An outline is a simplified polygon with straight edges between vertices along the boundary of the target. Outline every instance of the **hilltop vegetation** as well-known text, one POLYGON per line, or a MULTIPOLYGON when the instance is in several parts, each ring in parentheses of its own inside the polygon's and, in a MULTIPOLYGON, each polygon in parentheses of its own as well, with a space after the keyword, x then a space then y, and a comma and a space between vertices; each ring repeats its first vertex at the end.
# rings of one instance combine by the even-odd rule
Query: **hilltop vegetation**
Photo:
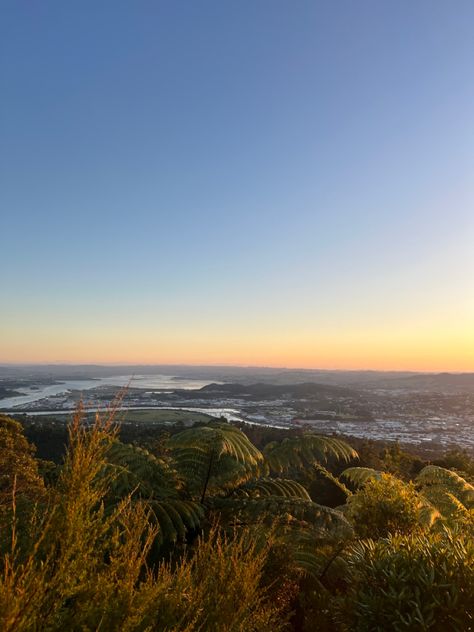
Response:
POLYGON ((0 385, 0 399, 18 396, 22 394, 19 392, 4 386, 0 385))
POLYGON ((253 429, 247 434, 222 420, 211 420, 155 436, 139 435, 140 445, 119 432, 115 407, 89 424, 80 408, 69 427, 64 455, 57 463, 37 459, 20 423, 0 415, 0 628, 6 632, 103 630, 232 631, 269 631, 468 630, 473 628, 474 578, 474 495, 472 463, 465 454, 453 454, 437 464, 426 464, 395 449, 376 455, 361 444, 360 455, 343 440, 309 433, 287 433, 285 438, 270 429, 253 429))

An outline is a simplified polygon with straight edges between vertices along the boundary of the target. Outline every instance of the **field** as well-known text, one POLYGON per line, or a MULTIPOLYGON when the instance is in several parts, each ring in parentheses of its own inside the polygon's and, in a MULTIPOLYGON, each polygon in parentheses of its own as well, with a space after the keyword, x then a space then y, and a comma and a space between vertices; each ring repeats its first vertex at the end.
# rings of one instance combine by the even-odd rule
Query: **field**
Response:
POLYGON ((121 422, 132 423, 157 424, 182 422, 186 425, 190 425, 195 422, 208 422, 212 416, 202 413, 183 410, 151 409, 146 410, 128 410, 122 411, 117 415, 117 419, 121 422))
MULTIPOLYGON (((145 409, 141 410, 124 410, 119 412, 116 416, 118 423, 154 424, 173 424, 181 421, 185 425, 191 425, 195 422, 208 422, 212 417, 204 413, 182 410, 160 409, 145 409)), ((49 418, 64 421, 66 417, 70 419, 71 413, 63 413, 59 412, 48 415, 49 418)), ((87 417, 92 420, 96 413, 88 413, 87 417)))

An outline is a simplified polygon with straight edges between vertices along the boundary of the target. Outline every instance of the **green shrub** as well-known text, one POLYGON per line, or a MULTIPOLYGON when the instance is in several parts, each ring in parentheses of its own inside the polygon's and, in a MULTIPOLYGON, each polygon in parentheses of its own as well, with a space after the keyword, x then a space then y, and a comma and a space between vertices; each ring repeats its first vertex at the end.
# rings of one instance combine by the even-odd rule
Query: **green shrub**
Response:
MULTIPOLYGON (((159 529, 153 522, 148 500, 127 497, 106 510, 105 505, 115 473, 107 464, 108 453, 116 438, 113 416, 98 417, 92 427, 87 427, 80 409, 69 429, 69 445, 59 478, 54 485, 40 490, 48 496, 38 512, 18 515, 13 492, 10 547, 0 560, 0 629, 4 632, 85 632, 99 629, 109 632, 148 631, 189 632, 197 630, 244 632, 282 631, 286 620, 280 605, 272 600, 271 587, 265 588, 263 579, 269 546, 257 549, 244 529, 239 536, 225 538, 214 528, 207 538, 201 537, 184 558, 177 557, 173 565, 162 562, 152 569, 148 564, 148 555, 159 529), (21 552, 18 547, 17 526, 21 526, 26 534, 21 552)), ((15 435, 18 428, 12 425, 19 455, 24 455, 25 472, 21 487, 28 491, 27 479, 33 487, 41 482, 29 457, 28 445, 15 435)), ((11 442, 8 437, 1 455, 12 456, 11 442)), ((9 477, 4 484, 16 489, 9 477)))
POLYGON ((354 525, 357 534, 363 538, 377 538, 396 533, 406 534, 421 529, 419 521, 421 500, 413 484, 403 482, 388 474, 381 474, 380 479, 369 479, 362 488, 348 498, 348 508, 347 515, 354 525))
POLYGON ((464 632, 474 629, 474 543, 467 537, 453 537, 449 530, 441 534, 394 536, 376 541, 367 541, 355 545, 347 557, 351 577, 352 587, 345 603, 345 618, 348 629, 358 632, 385 632, 389 630, 422 630, 464 632))

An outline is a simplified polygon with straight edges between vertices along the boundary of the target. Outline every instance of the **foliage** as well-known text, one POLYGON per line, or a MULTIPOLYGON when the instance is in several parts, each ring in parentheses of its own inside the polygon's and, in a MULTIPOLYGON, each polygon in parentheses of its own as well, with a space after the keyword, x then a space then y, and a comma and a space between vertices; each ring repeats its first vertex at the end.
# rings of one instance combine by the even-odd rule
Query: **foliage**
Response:
POLYGON ((421 486, 422 490, 425 495, 429 493, 435 498, 439 494, 449 494, 462 504, 466 509, 470 509, 474 508, 474 486, 466 481, 465 479, 455 472, 435 465, 429 465, 424 468, 416 478, 416 482, 421 486))
POLYGON ((43 479, 40 474, 37 460, 34 457, 34 449, 25 438, 21 424, 6 416, 0 414, 0 553, 5 552, 10 546, 12 537, 16 537, 18 547, 23 545, 26 534, 26 523, 33 518, 38 503, 44 502, 46 497, 46 489, 43 479))
POLYGON ((453 529, 471 533, 474 538, 474 487, 456 472, 434 465, 429 465, 424 468, 415 479, 423 495, 432 506, 436 507, 442 518, 442 523, 453 529))
POLYGON ((357 452, 345 442, 340 439, 312 434, 308 433, 298 437, 284 439, 281 443, 273 442, 267 445, 264 449, 264 454, 271 471, 278 473, 282 473, 287 472, 292 469, 304 468, 326 462, 330 458, 340 459, 347 462, 353 459, 357 458, 357 452))
POLYGON ((376 538, 398 533, 405 534, 419 530, 420 524, 420 509, 422 502, 420 497, 412 483, 407 484, 386 473, 381 473, 378 477, 367 477, 365 485, 354 494, 348 498, 348 508, 347 515, 355 526, 357 534, 363 538, 372 537, 376 538))
POLYGON ((185 540, 187 532, 198 529, 202 521, 204 513, 201 505, 194 501, 180 497, 181 484, 171 458, 155 456, 145 449, 114 440, 106 453, 107 465, 104 470, 105 475, 112 475, 107 496, 107 506, 113 506, 122 499, 129 497, 134 502, 146 500, 150 518, 158 527, 154 545, 160 545, 185 540))
POLYGON ((263 464, 263 457, 259 450, 250 442, 243 432, 227 423, 217 422, 211 422, 207 425, 195 427, 179 433, 171 438, 169 444, 178 471, 185 482, 191 497, 204 502, 207 492, 213 493, 232 488, 251 479, 263 464))
POLYGON ((13 491, 18 498, 22 496, 33 499, 44 494, 44 485, 38 471, 38 464, 34 457, 34 449, 25 438, 21 424, 6 416, 0 414, 0 508, 11 504, 13 491))
POLYGON ((106 459, 113 472, 110 492, 118 498, 134 493, 143 498, 155 497, 160 498, 178 497, 177 484, 177 476, 169 459, 157 457, 144 448, 128 444, 124 444, 116 440, 111 443, 106 453, 106 459))
POLYGON ((352 467, 348 468, 342 472, 342 477, 346 479, 353 484, 358 487, 365 485, 368 481, 373 480, 380 480, 382 476, 382 472, 371 468, 365 467, 352 467))
MULTIPOLYGON (((229 537, 220 534, 214 527, 207 538, 199 538, 194 554, 188 559, 184 560, 176 570, 170 588, 168 600, 163 600, 160 606, 159 619, 163 629, 188 630, 200 630, 212 632, 255 631, 282 630, 286 628, 286 617, 282 610, 287 604, 271 597, 271 587, 263 585, 270 543, 259 549, 245 531, 229 537)), ((171 573, 170 566, 162 566, 162 573, 171 573)))
POLYGON ((395 630, 423 630, 463 632, 472 629, 474 622, 474 545, 471 538, 454 538, 448 531, 441 534, 419 535, 397 535, 376 541, 370 540, 356 543, 346 556, 351 582, 351 588, 344 606, 344 617, 350 630, 361 632, 395 630))
POLYGON ((106 450, 114 435, 111 419, 98 420, 90 432, 81 425, 81 414, 79 410, 70 429, 70 444, 60 478, 55 489, 50 491, 49 505, 39 525, 32 522, 30 547, 20 555, 13 535, 10 551, 3 560, 3 572, 0 582, 0 618, 3 630, 92 629, 102 621, 112 629, 126 629, 135 607, 135 587, 153 535, 147 524, 145 507, 132 509, 129 503, 121 503, 109 517, 105 516, 102 502, 107 490, 107 480, 98 474, 103 470, 106 450))
POLYGON ((468 477, 474 477, 474 457, 465 450, 457 448, 449 450, 440 458, 433 461, 433 464, 450 470, 455 470, 465 478, 468 477))
POLYGON ((245 484, 234 490, 234 496, 246 498, 264 498, 274 496, 289 498, 299 498, 305 500, 311 500, 307 490, 298 482, 290 479, 274 478, 261 478, 245 484))
POLYGON ((40 523, 32 521, 29 548, 20 555, 14 529, 10 551, 3 557, 0 578, 0 622, 2 631, 72 630, 197 630, 278 630, 283 628, 286 619, 278 607, 270 603, 268 592, 261 584, 267 553, 265 549, 257 551, 244 532, 238 537, 226 539, 214 528, 207 538, 202 537, 187 557, 175 566, 161 562, 154 571, 147 565, 147 557, 158 530, 151 519, 152 507, 142 498, 133 503, 130 496, 122 500, 108 513, 103 506, 114 480, 114 472, 106 461, 117 436, 112 415, 97 419, 92 428, 84 426, 82 412, 78 411, 69 432, 70 439, 65 461, 56 487, 50 490, 49 504, 40 523))
POLYGON ((432 464, 422 468, 396 446, 379 454, 370 467, 354 467, 355 450, 339 438, 287 431, 283 439, 264 444, 264 438, 282 438, 282 433, 262 431, 258 448, 241 429, 218 419, 183 430, 181 425, 138 446, 120 441, 115 408, 90 421, 79 408, 68 431, 68 444, 62 466, 37 461, 19 423, 0 416, 0 514, 3 521, 0 572, 0 629, 10 632, 55 632, 61 630, 159 631, 178 632, 204 631, 333 630, 468 630, 472 628, 474 489, 467 475, 432 464), (331 499, 340 499, 330 507, 320 503, 321 480, 331 499))

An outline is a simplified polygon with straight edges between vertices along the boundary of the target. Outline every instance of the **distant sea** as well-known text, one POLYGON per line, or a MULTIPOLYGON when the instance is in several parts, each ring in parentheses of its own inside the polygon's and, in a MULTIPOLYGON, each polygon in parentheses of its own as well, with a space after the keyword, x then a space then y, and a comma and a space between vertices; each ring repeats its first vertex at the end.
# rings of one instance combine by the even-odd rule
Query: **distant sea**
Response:
POLYGON ((128 386, 135 388, 154 390, 170 391, 178 389, 189 390, 198 390, 212 382, 194 379, 185 379, 169 375, 137 375, 133 377, 129 376, 116 376, 92 379, 68 380, 52 385, 43 385, 14 389, 22 395, 0 399, 0 410, 5 410, 37 401, 43 398, 64 394, 71 390, 84 391, 103 386, 115 386, 119 387, 128 386))

